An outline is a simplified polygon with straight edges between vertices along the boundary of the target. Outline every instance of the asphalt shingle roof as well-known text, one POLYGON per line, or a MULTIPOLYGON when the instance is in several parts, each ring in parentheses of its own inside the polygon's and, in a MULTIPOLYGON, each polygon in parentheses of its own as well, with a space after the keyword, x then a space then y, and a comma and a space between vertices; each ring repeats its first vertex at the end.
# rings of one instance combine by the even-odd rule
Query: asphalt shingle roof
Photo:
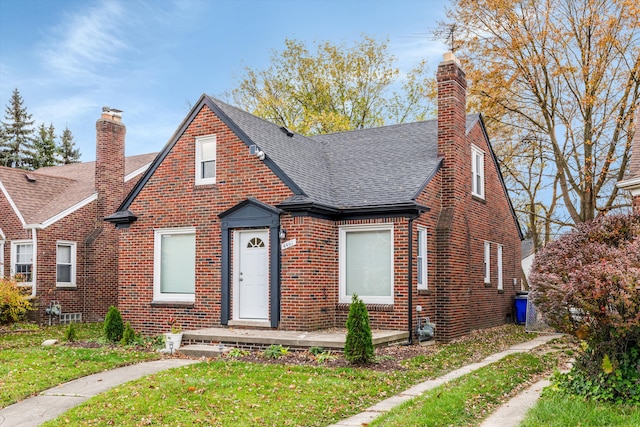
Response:
MULTIPOLYGON (((309 201, 341 209, 391 205, 413 201, 426 183, 434 174, 440 163, 437 142, 437 121, 433 120, 306 137, 298 134, 289 137, 279 126, 218 100, 208 97, 211 101, 275 163, 294 182, 303 190, 304 195, 296 195, 289 201, 309 201)), ((478 114, 467 116, 467 131, 480 119, 478 114)))
MULTIPOLYGON (((0 167, 0 181, 12 199, 27 224, 40 224, 91 196, 95 191, 95 162, 86 162, 38 169, 38 171, 27 171, 19 169, 0 167)), ((125 158, 125 175, 134 172, 152 161, 156 153, 133 156, 125 158)))

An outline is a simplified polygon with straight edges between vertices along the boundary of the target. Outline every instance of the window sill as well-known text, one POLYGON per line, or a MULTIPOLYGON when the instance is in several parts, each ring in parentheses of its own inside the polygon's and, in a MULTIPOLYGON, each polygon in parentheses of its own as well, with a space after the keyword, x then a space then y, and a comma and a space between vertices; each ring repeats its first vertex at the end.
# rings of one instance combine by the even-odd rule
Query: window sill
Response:
POLYGON ((154 307, 177 308, 193 308, 195 304, 195 302, 183 301, 158 301, 156 300, 151 302, 151 306, 154 307))
POLYGON ((505 293, 504 289, 499 289, 497 290, 498 294, 503 294, 505 293))
POLYGON ((57 289, 69 289, 74 290, 72 289, 77 289, 77 285, 75 284, 71 284, 57 283, 56 286, 57 289))
MULTIPOLYGON (((394 304, 369 304, 365 303, 368 312, 387 312, 394 311, 394 304)), ((337 311, 349 311, 351 303, 339 303, 335 306, 337 311)))
POLYGON ((194 190, 204 190, 208 189, 217 188, 217 183, 213 182, 214 183, 198 183, 194 184, 194 190))
POLYGON ((492 286, 492 284, 490 282, 488 283, 485 282, 484 285, 485 288, 491 288, 492 286))
POLYGON ((418 295, 430 295, 432 294, 432 290, 430 289, 418 289, 418 295))
POLYGON ((486 199, 482 197, 472 194, 472 200, 485 204, 487 203, 486 199))

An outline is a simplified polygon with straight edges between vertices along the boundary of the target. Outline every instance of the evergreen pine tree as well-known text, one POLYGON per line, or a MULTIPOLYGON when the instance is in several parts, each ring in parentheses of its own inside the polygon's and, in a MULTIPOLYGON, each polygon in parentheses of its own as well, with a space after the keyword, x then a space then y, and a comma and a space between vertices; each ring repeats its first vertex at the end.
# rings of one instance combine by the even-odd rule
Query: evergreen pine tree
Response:
POLYGON ((114 342, 118 342, 122 339, 124 331, 124 326, 122 317, 120 312, 115 306, 111 306, 106 314, 105 319, 103 326, 103 330, 105 338, 109 341, 114 342))
POLYGON ((23 100, 17 88, 13 91, 11 99, 5 110, 5 121, 2 122, 3 132, 3 136, 0 147, 0 165, 19 168, 30 168, 32 160, 34 156, 33 139, 32 135, 34 131, 32 127, 34 123, 32 119, 32 115, 27 113, 27 109, 23 104, 23 100))
POLYGON ((63 164, 78 163, 81 157, 81 153, 79 149, 75 147, 75 143, 71 132, 66 126, 61 137, 61 142, 58 148, 58 152, 60 159, 63 164))
POLYGON ((370 362, 374 356, 374 351, 368 313, 364 302, 358 298, 357 294, 353 294, 352 300, 346 325, 347 329, 347 333, 344 351, 345 359, 352 363, 360 363, 364 364, 370 362))
POLYGON ((35 154, 31 162, 33 169, 38 169, 42 167, 54 166, 60 163, 56 157, 57 151, 55 131, 53 124, 50 124, 48 128, 42 123, 38 128, 36 137, 34 140, 34 150, 35 154))

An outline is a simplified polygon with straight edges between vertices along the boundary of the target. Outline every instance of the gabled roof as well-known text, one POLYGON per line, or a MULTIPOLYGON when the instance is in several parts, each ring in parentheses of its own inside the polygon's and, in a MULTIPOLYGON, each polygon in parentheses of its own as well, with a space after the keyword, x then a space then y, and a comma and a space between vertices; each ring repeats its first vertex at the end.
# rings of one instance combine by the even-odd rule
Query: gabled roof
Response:
MULTIPOLYGON (((379 214, 380 212, 403 213, 424 211, 429 209, 416 203, 416 199, 442 165, 437 146, 437 120, 431 120, 308 137, 295 133, 207 95, 203 95, 119 208, 118 212, 127 212, 134 199, 180 138, 201 109, 206 106, 214 112, 248 147, 255 145, 265 153, 264 162, 295 194, 277 207, 290 211, 313 211, 331 216, 379 214)), ((466 132, 470 131, 477 122, 484 128, 481 116, 477 114, 467 115, 466 132)))
MULTIPOLYGON (((0 167, 0 186, 5 196, 11 204, 24 225, 31 226, 47 226, 55 220, 95 199, 96 195, 95 184, 95 162, 87 162, 42 168, 32 172, 14 168, 0 167)), ((129 156, 125 160, 125 176, 137 171, 142 172, 141 168, 150 163, 157 153, 129 156)))

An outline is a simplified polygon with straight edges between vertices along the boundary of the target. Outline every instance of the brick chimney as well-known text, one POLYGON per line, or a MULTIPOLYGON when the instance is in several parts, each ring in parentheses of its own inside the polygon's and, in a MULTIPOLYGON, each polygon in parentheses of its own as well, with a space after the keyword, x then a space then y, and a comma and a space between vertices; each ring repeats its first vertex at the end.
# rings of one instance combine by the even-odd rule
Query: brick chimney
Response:
POLYGON ((629 190, 632 196, 632 200, 633 212, 640 215, 640 103, 636 105, 634 121, 634 135, 631 147, 631 155, 628 167, 628 178, 623 181, 618 182, 617 186, 622 189, 629 190))
POLYGON ((448 52, 443 55, 445 59, 439 64, 436 75, 437 81, 437 109, 438 151, 444 158, 442 181, 442 198, 443 207, 453 207, 456 199, 464 196, 459 193, 468 187, 468 180, 464 184, 458 181, 463 177, 467 177, 459 170, 468 164, 468 158, 466 146, 466 91, 467 85, 465 73, 460 67, 460 63, 452 52, 448 52))
POLYGON ((95 186, 98 193, 97 220, 101 227, 103 218, 115 212, 123 198, 124 182, 124 149, 126 128, 121 121, 121 111, 107 107, 103 107, 101 116, 96 125, 96 152, 95 175, 95 186))
POLYGON ((468 273, 462 263, 453 261, 466 250, 465 243, 467 238, 463 231, 467 229, 466 220, 470 195, 471 175, 470 147, 466 135, 466 77, 453 53, 447 52, 436 70, 438 111, 437 122, 439 156, 443 158, 441 173, 441 209, 436 226, 436 272, 434 280, 435 302, 434 318, 436 324, 447 325, 446 329, 437 338, 446 341, 469 332, 468 320, 469 312, 464 301, 469 299, 467 279, 468 273))

